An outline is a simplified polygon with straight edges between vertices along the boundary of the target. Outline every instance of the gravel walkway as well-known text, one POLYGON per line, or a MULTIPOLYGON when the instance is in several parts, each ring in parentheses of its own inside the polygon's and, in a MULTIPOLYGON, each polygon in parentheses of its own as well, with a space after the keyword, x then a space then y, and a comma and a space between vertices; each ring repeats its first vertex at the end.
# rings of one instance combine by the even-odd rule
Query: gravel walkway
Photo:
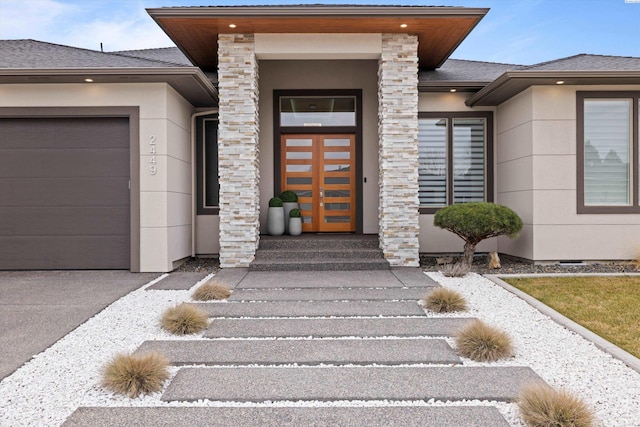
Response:
MULTIPOLYGON (((212 401, 163 403, 160 392, 132 400, 106 392, 99 386, 101 366, 116 352, 135 349, 145 340, 180 339, 163 332, 157 324, 161 311, 176 303, 189 300, 190 291, 147 291, 143 287, 117 301, 16 371, 0 383, 0 425, 23 426, 60 425, 76 408, 83 406, 112 407, 116 406, 161 407, 175 406, 186 407, 247 406, 241 403, 223 403, 212 401)), ((471 308, 467 315, 477 317, 508 332, 515 342, 516 356, 506 361, 487 365, 463 359, 464 366, 529 366, 549 384, 571 390, 584 399, 595 411, 601 426, 635 426, 640 418, 640 374, 603 352, 580 336, 563 328, 514 295, 481 276, 471 274, 464 278, 447 278, 433 271, 429 276, 444 286, 458 291, 466 297, 471 308)), ((494 405, 513 427, 523 427, 514 404, 491 402, 469 402, 417 401, 337 402, 336 406, 421 406, 494 405)), ((327 406, 332 402, 286 402, 285 406, 327 406)), ((271 402, 270 406, 278 407, 280 402, 271 402)))

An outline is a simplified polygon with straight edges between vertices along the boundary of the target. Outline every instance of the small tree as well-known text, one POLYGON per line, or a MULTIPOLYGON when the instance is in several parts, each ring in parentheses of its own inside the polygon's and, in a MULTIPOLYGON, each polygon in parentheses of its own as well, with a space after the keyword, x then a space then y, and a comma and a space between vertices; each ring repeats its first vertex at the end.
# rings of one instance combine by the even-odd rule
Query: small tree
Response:
POLYGON ((516 213, 507 207, 487 202, 473 202, 451 205, 438 211, 434 218, 434 225, 452 232, 465 240, 463 257, 457 262, 471 266, 475 250, 478 243, 485 239, 502 235, 507 235, 512 238, 516 238, 523 225, 522 221, 516 213))

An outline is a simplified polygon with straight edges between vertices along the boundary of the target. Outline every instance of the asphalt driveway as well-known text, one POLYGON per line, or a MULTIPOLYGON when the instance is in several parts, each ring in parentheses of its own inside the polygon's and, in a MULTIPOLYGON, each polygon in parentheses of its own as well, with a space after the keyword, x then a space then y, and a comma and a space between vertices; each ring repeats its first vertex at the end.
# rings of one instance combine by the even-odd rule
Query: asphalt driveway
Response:
POLYGON ((0 380, 9 375, 34 356, 47 348, 116 300, 159 276, 159 273, 132 273, 125 271, 0 271, 0 380))

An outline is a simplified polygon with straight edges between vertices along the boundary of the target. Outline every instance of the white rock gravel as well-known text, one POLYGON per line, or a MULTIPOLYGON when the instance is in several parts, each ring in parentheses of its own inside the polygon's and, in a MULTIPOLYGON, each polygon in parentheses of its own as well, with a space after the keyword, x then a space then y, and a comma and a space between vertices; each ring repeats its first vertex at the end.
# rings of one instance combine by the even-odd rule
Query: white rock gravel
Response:
MULTIPOLYGON (((60 425, 78 406, 444 406, 489 405, 497 407, 512 426, 523 427, 515 404, 484 401, 445 402, 435 401, 411 401, 271 402, 258 403, 201 401, 168 403, 160 401, 161 392, 133 399, 107 392, 99 385, 101 368, 115 353, 135 350, 144 340, 193 339, 200 336, 175 337, 159 328, 158 320, 165 309, 177 303, 189 301, 191 291, 144 291, 162 277, 120 299, 27 363, 0 383, 0 425, 23 426, 60 425)), ((505 330, 512 336, 516 349, 516 357, 492 365, 530 366, 551 385, 565 388, 579 395, 593 407, 603 426, 640 426, 640 374, 603 352, 580 336, 563 328, 514 295, 480 276, 471 274, 462 279, 447 278, 438 273, 428 273, 431 277, 446 287, 456 290, 466 297, 471 308, 464 316, 474 316, 505 330)), ((482 364, 465 359, 463 364, 471 366, 482 364)), ((171 376, 175 375, 179 368, 171 367, 171 376)))
MULTIPOLYGON (((519 298, 487 279, 476 274, 470 274, 463 278, 448 278, 438 273, 428 273, 429 276, 446 287, 458 291, 468 300, 470 307, 469 314, 475 315, 486 322, 507 331, 511 335, 517 356, 500 364, 529 366, 550 385, 570 391, 583 399, 594 411, 601 426, 640 427, 640 374, 601 350, 579 335, 561 326, 519 298)), ((503 411, 506 418, 515 426, 524 424, 503 411)), ((463 364, 472 365, 477 363, 466 359, 463 364)))

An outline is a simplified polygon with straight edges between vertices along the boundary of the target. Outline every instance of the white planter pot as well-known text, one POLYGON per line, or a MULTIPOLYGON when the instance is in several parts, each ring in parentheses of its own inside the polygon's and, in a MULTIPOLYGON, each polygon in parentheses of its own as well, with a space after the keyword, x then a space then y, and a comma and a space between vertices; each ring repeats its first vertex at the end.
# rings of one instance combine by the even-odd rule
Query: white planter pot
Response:
POLYGON ((285 224, 285 233, 288 233, 288 224, 289 214, 291 210, 295 208, 299 208, 298 202, 285 202, 283 203, 284 213, 284 218, 286 219, 285 224))
POLYGON ((300 235, 302 232, 302 222, 300 217, 295 217, 297 218, 289 218, 288 231, 290 235, 295 236, 300 235))
POLYGON ((284 234, 285 230, 285 220, 284 211, 283 207, 269 207, 268 214, 268 234, 276 236, 284 234))

